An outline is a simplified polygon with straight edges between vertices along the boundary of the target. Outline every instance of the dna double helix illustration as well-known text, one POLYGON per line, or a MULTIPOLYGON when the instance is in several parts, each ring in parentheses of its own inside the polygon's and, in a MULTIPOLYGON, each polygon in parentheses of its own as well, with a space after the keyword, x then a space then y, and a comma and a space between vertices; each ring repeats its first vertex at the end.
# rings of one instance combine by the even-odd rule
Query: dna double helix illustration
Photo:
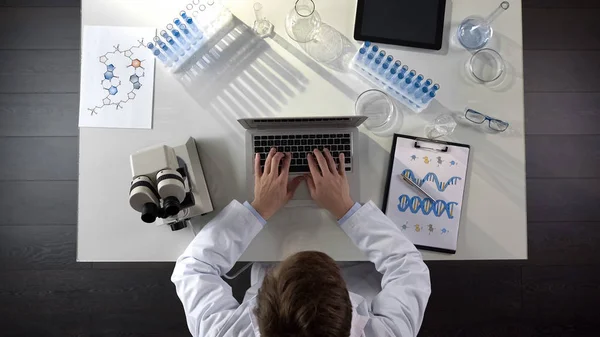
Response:
POLYGON ((408 209, 415 214, 420 211, 424 214, 428 216, 432 211, 435 216, 439 217, 446 213, 449 219, 453 219, 453 208, 459 204, 455 202, 447 202, 443 200, 438 200, 434 201, 429 198, 423 198, 416 196, 411 197, 405 194, 403 194, 398 198, 399 202, 398 207, 397 205, 399 211, 404 212, 408 209))
POLYGON ((411 169, 405 169, 401 174, 405 176, 410 179, 416 184, 421 187, 425 182, 430 181, 434 182, 437 187, 438 191, 442 192, 445 191, 448 186, 452 185, 456 185, 458 181, 462 179, 462 178, 456 176, 452 177, 446 182, 440 182, 436 174, 432 172, 427 173, 422 179, 417 178, 414 174, 411 169))

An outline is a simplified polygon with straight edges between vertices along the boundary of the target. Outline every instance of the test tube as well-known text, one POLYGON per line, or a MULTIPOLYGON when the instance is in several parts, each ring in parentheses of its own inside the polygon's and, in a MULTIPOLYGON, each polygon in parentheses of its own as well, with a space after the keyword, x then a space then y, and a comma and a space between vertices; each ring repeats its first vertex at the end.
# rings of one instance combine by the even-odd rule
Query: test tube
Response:
POLYGON ((402 73, 398 73, 397 76, 392 79, 392 83, 394 84, 398 84, 399 82, 403 81, 404 77, 404 74, 402 73))
POLYGON ((406 65, 404 65, 399 72, 399 73, 406 74, 404 73, 408 70, 408 66, 406 65))
POLYGON ((186 41, 178 30, 173 28, 173 27, 170 23, 167 27, 171 32, 171 33, 177 40, 182 46, 185 50, 189 50, 190 48, 190 44, 186 41))
POLYGON ((374 53, 377 53, 379 51, 379 47, 376 45, 372 45, 371 51, 374 53))
POLYGON ((430 91, 434 93, 440 89, 440 85, 436 83, 437 84, 434 84, 430 91))
POLYGON ((192 44, 196 44, 197 42, 196 38, 193 36, 185 24, 181 24, 180 26, 179 24, 179 28, 183 34, 187 39, 191 41, 192 44))
POLYGON ((421 89, 416 91, 414 97, 418 99, 429 92, 429 89, 425 86, 424 85, 421 89))
POLYGON ((400 82, 400 88, 402 89, 406 89, 412 82, 412 77, 408 77, 408 76, 403 80, 405 81, 400 82))
POLYGON ((380 50, 378 57, 383 59, 381 60, 383 61, 384 56, 385 58, 386 52, 384 50, 380 50))
POLYGON ((385 62, 389 64, 393 61, 393 57, 392 55, 388 55, 385 62))
POLYGON ((373 61, 375 54, 372 52, 368 54, 364 61, 364 65, 367 66, 373 61))
POLYGON ((389 63, 383 63, 379 69, 378 72, 381 76, 382 75, 387 71, 389 67, 389 63))
POLYGON ((405 78, 410 78, 412 81, 412 78, 416 75, 416 71, 415 70, 411 70, 409 74, 405 76, 407 77, 405 78))
POLYGON ((386 79, 388 80, 392 80, 392 78, 396 78, 396 76, 397 70, 392 66, 389 71, 385 76, 386 79))
POLYGON ((377 57, 374 62, 371 63, 371 68, 372 70, 376 70, 379 66, 381 63, 382 59, 381 57, 377 57))
POLYGON ((161 50, 170 58, 175 62, 176 62, 180 59, 179 58, 173 51, 169 49, 165 43, 159 40, 157 43, 161 50))
POLYGON ((193 19, 187 15, 185 11, 181 11, 180 14, 180 15, 192 32, 193 32, 201 39, 203 35, 202 33, 196 24, 195 24, 193 19))
POLYGON ((362 48, 369 49, 370 45, 371 47, 371 42, 369 41, 365 41, 362 46, 362 48))
POLYGON ((359 53, 357 54, 356 61, 362 61, 360 60, 364 59, 366 53, 366 49, 363 47, 359 49, 359 53))
POLYGON ((152 42, 149 42, 147 45, 148 49, 150 49, 155 57, 156 57, 160 60, 166 65, 164 66, 170 67, 172 63, 167 57, 158 50, 152 42))
POLYGON ((397 71, 400 66, 401 66, 401 62, 398 60, 396 60, 392 66, 391 69, 393 69, 397 71))
POLYGON ((418 82, 414 82, 413 85, 409 86, 406 93, 411 94, 417 90, 420 89, 421 85, 422 84, 418 82))
POLYGON ((432 80, 430 79, 428 79, 424 82, 423 87, 428 87, 432 84, 432 80))
POLYGON ((422 81, 424 78, 425 77, 421 74, 420 74, 416 77, 415 82, 418 83, 422 82, 422 81))
POLYGON ((161 30, 160 34, 163 38, 171 47, 171 49, 172 49, 181 56, 185 55, 185 51, 171 38, 165 30, 161 30))
POLYGON ((424 96, 421 100, 421 102, 425 104, 432 100, 436 95, 437 94, 433 91, 432 91, 428 93, 430 94, 424 96))

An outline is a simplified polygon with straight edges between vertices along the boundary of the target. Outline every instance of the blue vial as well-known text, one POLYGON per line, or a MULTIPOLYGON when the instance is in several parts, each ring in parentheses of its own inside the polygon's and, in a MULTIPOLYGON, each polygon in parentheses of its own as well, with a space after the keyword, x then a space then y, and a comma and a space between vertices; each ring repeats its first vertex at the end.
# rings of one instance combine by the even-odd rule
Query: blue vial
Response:
POLYGON ((366 50, 364 47, 359 49, 359 54, 358 52, 356 60, 358 61, 360 61, 365 57, 366 51, 366 50))
POLYGON ((191 30, 196 34, 199 39, 202 39, 203 35, 202 31, 198 28, 191 17, 187 17, 189 18, 185 19, 186 23, 191 30))
POLYGON ((430 79, 428 79, 424 82, 423 87, 428 87, 432 84, 432 80, 430 79))
POLYGON ((385 62, 389 64, 390 63, 393 61, 393 57, 392 55, 388 55, 385 62))
POLYGON ((185 24, 181 24, 180 26, 179 24, 179 28, 183 34, 192 44, 196 44, 197 42, 196 38, 193 36, 185 24))
POLYGON ((370 45, 371 47, 371 42, 369 41, 365 41, 362 46, 363 48, 368 49, 369 49, 370 45))
POLYGON ((400 71, 400 73, 404 74, 408 69, 408 67, 409 66, 406 65, 402 66, 402 67, 400 71))
POLYGON ((381 50, 379 53, 378 57, 383 59, 385 57, 386 53, 384 50, 381 50))
POLYGON ((371 68, 372 70, 376 70, 379 66, 381 64, 382 58, 378 57, 377 57, 373 63, 372 61, 371 68))
POLYGON ((407 93, 411 94, 417 90, 420 89, 421 85, 419 82, 414 82, 413 85, 409 86, 407 90, 407 93))
POLYGON ((171 61, 169 61, 167 57, 158 50, 153 43, 149 42, 147 45, 147 48, 151 50, 154 56, 160 60, 168 67, 172 66, 171 65, 171 61))
POLYGON ((404 81, 400 83, 400 88, 402 89, 406 89, 412 82, 412 78, 408 77, 406 77, 404 81))
POLYGON ((385 76, 385 77, 387 80, 391 80, 393 77, 397 77, 395 76, 397 72, 396 69, 395 70, 392 65, 392 68, 391 67, 389 71, 385 76))
POLYGON ((400 66, 401 66, 401 62, 398 60, 396 60, 392 66, 391 70, 392 69, 393 69, 397 71, 400 66))
POLYGON ((392 83, 394 84, 398 84, 400 82, 404 79, 404 74, 402 73, 398 73, 397 76, 392 79, 392 83))
POLYGON ((419 83, 422 82, 422 81, 424 78, 425 77, 421 74, 420 74, 416 77, 415 82, 419 83))
POLYGON ((160 41, 157 42, 158 45, 162 50, 168 56, 175 62, 179 61, 179 57, 170 50, 164 42, 160 41))
POLYGON ((427 87, 423 86, 421 89, 416 91, 414 97, 418 99, 429 92, 429 89, 427 87))
POLYGON ((375 54, 371 52, 372 53, 369 53, 365 59, 364 64, 366 66, 368 65, 373 61, 375 54))
POLYGON ((176 29, 172 29, 171 32, 172 34, 183 47, 184 49, 188 50, 190 49, 190 45, 183 37, 180 32, 176 29))
POLYGON ((171 38, 165 30, 162 30, 160 33, 163 38, 171 47, 171 49, 172 49, 181 56, 185 55, 185 51, 171 38))
POLYGON ((379 47, 376 45, 372 45, 371 51, 374 53, 377 53, 379 51, 379 47))
POLYGON ((412 81, 412 78, 416 75, 416 71, 415 70, 411 70, 409 74, 407 75, 406 76, 406 77, 411 79, 412 81))
POLYGON ((434 91, 432 91, 428 93, 430 94, 424 96, 421 100, 421 102, 425 104, 431 101, 436 95, 434 91))
POLYGON ((436 91, 440 89, 440 85, 436 83, 436 85, 435 83, 431 89, 431 92, 435 93, 436 91))
POLYGON ((383 63, 379 69, 378 72, 381 76, 382 75, 386 72, 389 67, 389 63, 383 63))

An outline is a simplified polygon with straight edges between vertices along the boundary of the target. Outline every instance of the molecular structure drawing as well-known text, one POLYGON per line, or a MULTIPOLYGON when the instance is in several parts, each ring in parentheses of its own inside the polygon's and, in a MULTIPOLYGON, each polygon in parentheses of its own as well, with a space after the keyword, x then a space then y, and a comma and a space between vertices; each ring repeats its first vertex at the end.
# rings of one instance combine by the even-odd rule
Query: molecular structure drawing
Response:
POLYGON ((100 84, 107 95, 102 99, 101 104, 88 109, 92 115, 98 114, 99 110, 113 105, 116 110, 123 108, 123 104, 135 99, 138 90, 142 87, 142 79, 145 75, 145 68, 142 66, 144 61, 139 59, 135 56, 137 49, 144 48, 144 40, 137 40, 138 44, 122 51, 118 44, 113 46, 114 50, 101 55, 98 59, 106 68, 101 80, 100 84), (121 80, 121 77, 128 79, 124 84, 121 80))

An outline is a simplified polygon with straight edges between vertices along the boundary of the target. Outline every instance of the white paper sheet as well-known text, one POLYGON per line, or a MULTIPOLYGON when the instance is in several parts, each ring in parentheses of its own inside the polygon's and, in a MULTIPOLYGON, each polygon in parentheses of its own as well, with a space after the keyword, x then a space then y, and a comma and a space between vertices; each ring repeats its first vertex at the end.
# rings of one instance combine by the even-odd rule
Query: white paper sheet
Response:
MULTIPOLYGON (((449 151, 446 153, 414 148, 415 139, 397 137, 386 209, 386 215, 397 224, 404 234, 416 245, 452 250, 456 250, 459 226, 462 207, 469 153, 469 148, 449 145, 449 151), (402 180, 401 175, 405 175, 434 198, 434 202, 402 180)), ((422 146, 440 148, 444 146, 424 142, 422 146)))
POLYGON ((92 26, 85 26, 83 30, 82 49, 81 84, 79 122, 79 127, 99 127, 152 129, 153 96, 155 59, 146 45, 149 39, 156 35, 156 28, 92 26))

